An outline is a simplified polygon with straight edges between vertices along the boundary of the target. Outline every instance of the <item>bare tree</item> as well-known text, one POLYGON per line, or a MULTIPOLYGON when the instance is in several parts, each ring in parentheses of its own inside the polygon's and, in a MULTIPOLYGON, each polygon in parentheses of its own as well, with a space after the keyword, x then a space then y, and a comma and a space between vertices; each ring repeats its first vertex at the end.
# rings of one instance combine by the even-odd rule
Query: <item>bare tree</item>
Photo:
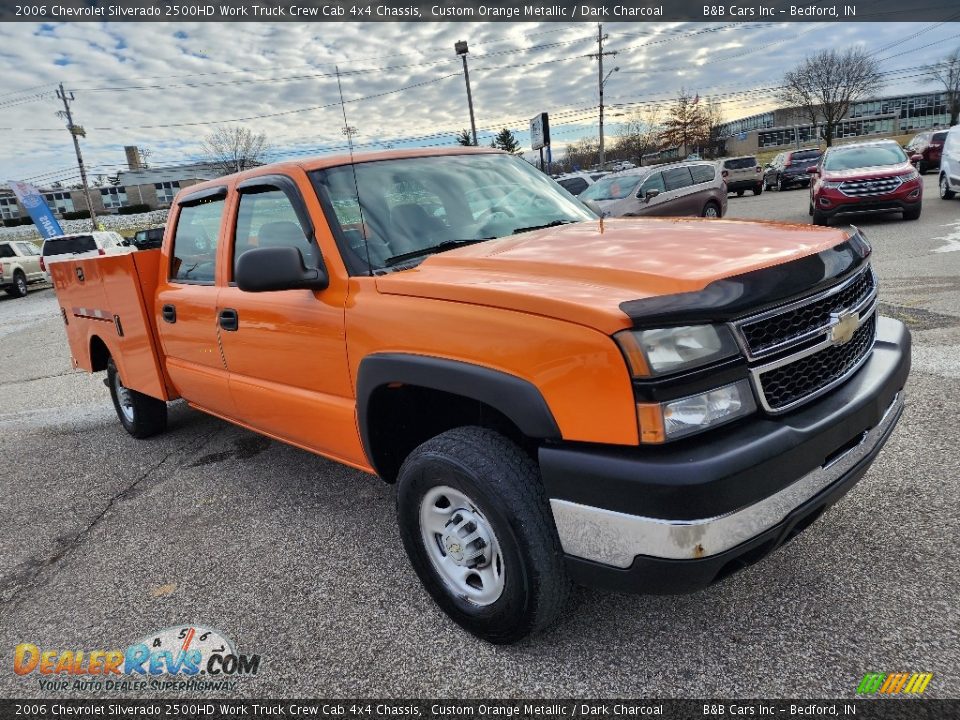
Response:
POLYGON ((850 48, 845 51, 825 50, 808 57, 784 76, 784 87, 779 96, 784 103, 798 108, 809 118, 811 125, 815 126, 822 120, 821 136, 828 147, 832 145, 836 126, 848 113, 851 103, 878 91, 882 84, 877 61, 861 48, 850 48))
POLYGON ((636 110, 628 116, 627 120, 622 125, 610 154, 612 158, 632 161, 640 166, 644 154, 655 151, 659 148, 661 127, 658 108, 654 107, 645 111, 636 110))
POLYGON ((211 135, 207 137, 203 144, 203 151, 210 162, 218 166, 224 174, 238 172, 262 165, 264 157, 269 149, 265 133, 256 133, 242 126, 221 126, 211 135))
POLYGON ((681 152, 685 154, 693 147, 700 147, 706 144, 709 138, 709 130, 707 117, 698 95, 691 97, 686 90, 682 88, 673 104, 669 109, 667 117, 663 123, 663 130, 661 136, 662 143, 667 146, 681 146, 681 152))
POLYGON ((960 46, 944 59, 934 65, 928 66, 927 71, 930 78, 942 84, 945 90, 950 116, 950 126, 957 125, 960 120, 960 46))
POLYGON ((599 150, 599 139, 594 140, 590 138, 582 138, 578 141, 570 144, 566 146, 564 158, 558 164, 566 171, 572 171, 586 169, 596 162, 599 150))

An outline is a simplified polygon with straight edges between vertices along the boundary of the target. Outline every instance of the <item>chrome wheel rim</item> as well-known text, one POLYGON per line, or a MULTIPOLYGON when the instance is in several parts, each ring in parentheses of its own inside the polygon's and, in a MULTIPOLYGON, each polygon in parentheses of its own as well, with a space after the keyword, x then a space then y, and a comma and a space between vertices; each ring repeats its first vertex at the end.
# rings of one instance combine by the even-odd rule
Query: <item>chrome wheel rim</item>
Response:
POLYGON ((17 276, 16 283, 17 287, 20 294, 25 295, 27 292, 27 284, 24 278, 17 276))
POLYGON ((502 594, 505 581, 504 562, 499 543, 490 523, 474 502, 462 492, 447 486, 436 486, 427 492, 421 502, 419 515, 422 541, 432 565, 443 582, 452 594, 477 606, 487 606, 497 601, 502 594))
POLYGON ((946 195, 948 191, 948 186, 945 175, 940 178, 939 190, 940 188, 940 196, 942 199, 946 199, 946 195))
POLYGON ((119 373, 114 373, 114 387, 116 394, 119 407, 122 414, 125 420, 131 424, 134 420, 134 410, 131 391, 121 384, 119 373))
POLYGON ((718 212, 716 206, 711 205, 704 209, 704 217, 711 218, 718 218, 718 212))

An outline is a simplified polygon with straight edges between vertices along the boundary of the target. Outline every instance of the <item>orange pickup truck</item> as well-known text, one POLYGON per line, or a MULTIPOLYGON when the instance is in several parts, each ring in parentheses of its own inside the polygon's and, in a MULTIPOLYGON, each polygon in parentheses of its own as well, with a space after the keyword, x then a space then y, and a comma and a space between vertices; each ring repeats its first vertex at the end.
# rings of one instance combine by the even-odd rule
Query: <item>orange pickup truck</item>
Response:
POLYGON ((603 219, 522 160, 487 149, 440 149, 330 157, 268 166, 183 189, 174 202, 161 248, 127 255, 70 260, 51 266, 75 367, 104 372, 120 422, 134 437, 145 438, 166 428, 166 402, 183 397, 193 408, 396 483, 399 530, 412 565, 434 600, 461 626, 495 643, 516 641, 557 617, 572 582, 643 593, 694 592, 760 559, 807 527, 863 476, 900 419, 910 361, 910 335, 900 322, 877 315, 877 279, 870 265, 871 248, 860 231, 709 219, 603 219))

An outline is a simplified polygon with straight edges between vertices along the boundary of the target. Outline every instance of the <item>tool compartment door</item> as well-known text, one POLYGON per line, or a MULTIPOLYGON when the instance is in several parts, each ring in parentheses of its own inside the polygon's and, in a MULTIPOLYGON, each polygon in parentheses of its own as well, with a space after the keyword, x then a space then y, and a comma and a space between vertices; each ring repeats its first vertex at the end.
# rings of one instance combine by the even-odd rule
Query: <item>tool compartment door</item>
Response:
POLYGON ((50 264, 50 271, 60 307, 67 323, 66 327, 75 366, 92 371, 91 342, 95 336, 103 341, 115 363, 125 386, 153 397, 168 400, 174 398, 159 361, 158 346, 152 318, 153 299, 155 295, 160 251, 152 250, 132 253, 57 261, 50 264))

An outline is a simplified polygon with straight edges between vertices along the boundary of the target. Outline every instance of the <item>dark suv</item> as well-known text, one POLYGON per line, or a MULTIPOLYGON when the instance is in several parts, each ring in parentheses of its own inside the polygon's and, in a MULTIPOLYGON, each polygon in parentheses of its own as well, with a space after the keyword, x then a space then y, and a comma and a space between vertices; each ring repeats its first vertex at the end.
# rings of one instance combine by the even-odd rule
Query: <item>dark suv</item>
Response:
POLYGON ((139 250, 160 248, 162 244, 164 228, 162 227, 137 231, 131 243, 139 250))
POLYGON ((778 190, 784 190, 794 186, 808 186, 810 182, 810 176, 807 172, 808 168, 816 164, 823 153, 818 149, 807 149, 784 152, 776 156, 771 163, 766 165, 763 180, 765 188, 769 190, 775 186, 778 190))
POLYGON ((920 132, 904 147, 908 155, 920 155, 921 159, 916 162, 917 171, 921 174, 940 167, 943 147, 947 132, 947 130, 920 132))

